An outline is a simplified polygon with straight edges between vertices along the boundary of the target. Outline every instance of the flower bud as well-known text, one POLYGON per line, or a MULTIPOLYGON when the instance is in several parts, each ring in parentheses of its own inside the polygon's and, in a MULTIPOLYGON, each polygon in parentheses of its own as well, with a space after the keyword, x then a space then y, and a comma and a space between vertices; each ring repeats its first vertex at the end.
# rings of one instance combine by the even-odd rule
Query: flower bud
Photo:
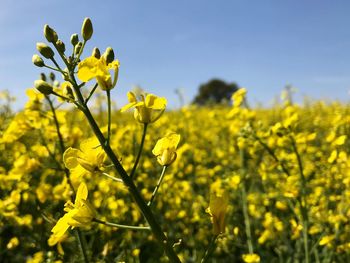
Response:
POLYGON ((43 67, 45 65, 43 60, 39 55, 35 54, 34 54, 32 58, 32 60, 33 64, 39 67, 43 67))
POLYGON ((157 157, 157 162, 163 166, 168 166, 174 162, 176 160, 177 156, 176 152, 174 152, 168 149, 165 149, 161 155, 157 157))
POLYGON ((45 74, 44 73, 40 73, 40 79, 44 81, 46 81, 46 79, 47 79, 45 74))
POLYGON ((100 51, 96 46, 93 50, 92 55, 93 56, 98 59, 102 56, 101 55, 100 51))
POLYGON ((52 82, 56 81, 55 80, 55 74, 52 72, 50 72, 49 77, 52 82))
POLYGON ((79 41, 79 39, 78 34, 72 34, 70 40, 71 44, 74 46, 76 46, 79 41))
POLYGON ((50 84, 45 81, 41 80, 36 80, 34 83, 35 88, 40 92, 43 94, 48 95, 52 93, 53 89, 53 88, 50 84))
POLYGON ((44 43, 39 42, 39 44, 38 42, 36 46, 37 50, 41 53, 40 54, 44 56, 45 58, 50 59, 54 57, 54 53, 52 49, 47 45, 44 43))
POLYGON ((64 74, 61 74, 62 79, 66 80, 64 81, 69 81, 70 80, 69 76, 69 72, 68 68, 64 68, 66 69, 63 69, 64 74))
POLYGON ((82 47, 82 42, 78 42, 74 49, 74 53, 76 54, 80 54, 79 53, 82 47))
POLYGON ((93 33, 93 28, 92 23, 90 19, 91 18, 85 18, 83 23, 81 33, 84 40, 84 41, 88 41, 91 37, 93 33))
POLYGON ((69 86, 67 85, 63 87, 63 95, 68 98, 72 101, 76 100, 75 99, 75 98, 72 88, 69 86))
POLYGON ((103 55, 106 61, 107 65, 113 61, 115 57, 113 49, 110 47, 108 47, 104 53, 103 55))
POLYGON ((56 45, 57 49, 60 53, 64 53, 66 49, 65 50, 65 45, 62 40, 58 39, 56 42, 56 45))
POLYGON ((56 42, 58 38, 57 34, 50 26, 46 24, 44 27, 44 35, 48 42, 53 43, 55 43, 56 42))

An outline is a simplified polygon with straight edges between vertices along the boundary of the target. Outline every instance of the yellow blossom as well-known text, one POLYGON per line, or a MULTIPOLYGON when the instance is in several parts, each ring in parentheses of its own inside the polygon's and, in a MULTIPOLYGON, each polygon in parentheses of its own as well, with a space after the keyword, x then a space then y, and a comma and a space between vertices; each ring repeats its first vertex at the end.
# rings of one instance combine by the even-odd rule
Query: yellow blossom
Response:
POLYGON ((247 95, 247 90, 245 88, 241 88, 239 89, 235 92, 233 94, 231 98, 233 102, 233 107, 240 107, 244 101, 245 99, 246 93, 247 95))
POLYGON ((63 248, 61 243, 67 239, 68 237, 68 235, 66 233, 61 236, 57 235, 51 235, 49 239, 48 240, 48 245, 51 246, 57 245, 57 249, 59 254, 63 255, 64 253, 63 248))
POLYGON ((152 152, 156 157, 157 155, 157 159, 160 164, 164 166, 167 166, 174 162, 177 156, 176 151, 176 149, 180 140, 180 135, 172 132, 173 133, 170 133, 164 137, 158 140, 152 152))
POLYGON ((44 262, 44 253, 41 251, 37 252, 33 255, 33 257, 26 260, 26 263, 40 263, 44 262))
POLYGON ((12 237, 14 238, 11 238, 9 242, 8 242, 6 247, 8 248, 6 249, 12 249, 18 246, 19 244, 19 239, 16 237, 12 237))
POLYGON ((27 89, 26 91, 26 95, 27 95, 29 99, 26 103, 25 108, 27 110, 34 110, 32 111, 40 110, 42 106, 42 102, 44 98, 44 95, 40 93, 36 90, 34 88, 32 89, 27 89))
POLYGON ((242 258, 245 263, 259 263, 260 261, 260 256, 254 253, 250 254, 244 254, 243 253, 242 258))
POLYGON ((332 241, 334 240, 335 236, 336 235, 325 235, 327 236, 323 236, 319 242, 320 247, 321 246, 326 246, 324 245, 330 246, 332 241))
POLYGON ((292 232, 291 239, 294 240, 298 238, 299 238, 300 234, 300 232, 301 232, 303 228, 302 225, 298 224, 294 219, 291 219, 290 222, 292 228, 292 232))
POLYGON ((343 145, 346 141, 347 137, 346 135, 341 135, 343 136, 340 136, 333 141, 333 144, 339 146, 343 145))
POLYGON ((81 81, 86 82, 94 78, 95 78, 98 84, 102 90, 109 90, 115 87, 118 77, 119 65, 119 61, 115 60, 110 63, 106 63, 106 59, 103 55, 99 59, 93 56, 92 56, 85 59, 79 63, 78 68, 78 77, 81 81), (109 70, 114 70, 114 75, 112 82, 112 77, 109 70))
POLYGON ((128 92, 127 96, 129 103, 121 108, 121 112, 126 111, 134 107, 134 116, 136 120, 142 123, 150 123, 154 122, 159 119, 165 110, 167 102, 165 98, 158 97, 152 94, 148 94, 145 96, 141 94, 141 101, 137 101, 136 95, 132 92, 128 92))
POLYGON ((77 149, 69 147, 65 152, 63 156, 63 160, 65 165, 71 172, 71 176, 73 181, 78 181, 82 176, 97 173, 103 171, 104 163, 107 157, 106 154, 100 145, 97 139, 93 138, 89 139, 85 140, 80 144, 80 149, 77 149))
POLYGON ((284 211, 286 211, 288 207, 286 203, 286 202, 278 200, 277 202, 276 200, 275 207, 278 209, 284 211))
POLYGON ((222 191, 224 192, 213 192, 210 197, 210 201, 208 209, 206 211, 211 215, 213 224, 213 233, 214 235, 218 235, 225 232, 225 218, 227 210, 228 204, 228 195, 226 191, 222 191))
POLYGON ((52 234, 49 240, 49 245, 52 246, 61 241, 69 227, 73 228, 76 227, 81 227, 88 226, 91 222, 95 214, 94 210, 90 204, 87 200, 88 195, 88 191, 87 187, 85 183, 81 183, 78 188, 74 204, 69 200, 65 205, 65 209, 66 214, 58 220, 55 226, 51 230, 52 234))

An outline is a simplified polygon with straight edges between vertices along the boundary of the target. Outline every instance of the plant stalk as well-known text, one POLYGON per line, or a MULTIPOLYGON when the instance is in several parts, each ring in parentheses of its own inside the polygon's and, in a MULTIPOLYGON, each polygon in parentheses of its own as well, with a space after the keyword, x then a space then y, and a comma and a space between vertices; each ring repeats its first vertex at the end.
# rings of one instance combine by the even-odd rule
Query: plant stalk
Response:
POLYGON ((110 160, 113 164, 127 188, 150 226, 154 236, 157 240, 162 246, 167 256, 171 262, 175 262, 177 263, 181 262, 161 228, 151 210, 147 205, 137 188, 133 181, 129 176, 119 161, 117 157, 111 148, 110 145, 106 144, 106 140, 97 124, 88 107, 84 103, 84 99, 81 93, 77 84, 73 73, 71 71, 70 76, 73 87, 79 102, 82 106, 82 110, 88 121, 94 133, 110 160))
POLYGON ((130 175, 130 176, 132 179, 134 178, 137 167, 138 164, 140 159, 144 144, 145 138, 147 131, 148 124, 146 123, 144 123, 143 130, 143 132, 139 149, 136 159, 131 172, 130 175))
POLYGON ((147 205, 150 206, 151 206, 155 198, 159 188, 161 184, 164 177, 167 166, 163 166, 162 172, 155 188, 153 192, 150 200, 147 205))
POLYGON ((103 224, 103 225, 115 227, 124 229, 137 230, 151 230, 150 227, 138 226, 134 226, 119 224, 106 221, 100 220, 96 218, 94 218, 93 221, 97 223, 103 224))

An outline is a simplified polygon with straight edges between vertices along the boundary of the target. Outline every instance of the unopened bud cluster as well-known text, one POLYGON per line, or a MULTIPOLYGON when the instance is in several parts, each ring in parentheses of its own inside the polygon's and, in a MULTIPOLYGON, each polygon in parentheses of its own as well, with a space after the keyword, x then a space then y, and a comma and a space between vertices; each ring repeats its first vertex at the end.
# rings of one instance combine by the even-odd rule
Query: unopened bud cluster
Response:
MULTIPOLYGON (((64 42, 60 39, 56 31, 48 25, 45 25, 43 30, 44 36, 46 40, 49 44, 44 43, 40 42, 36 44, 36 48, 39 54, 34 54, 32 58, 32 62, 35 66, 40 67, 47 67, 52 69, 54 67, 45 64, 44 58, 52 61, 57 71, 61 72, 65 80, 69 80, 69 71, 75 68, 75 67, 80 60, 79 57, 83 50, 86 41, 90 40, 93 34, 93 27, 90 18, 85 18, 82 25, 81 34, 83 42, 79 41, 79 37, 78 34, 73 34, 70 39, 70 41, 73 47, 73 56, 66 56, 66 46, 64 42), (60 68, 57 63, 55 59, 55 53, 54 49, 59 53, 65 63, 67 67, 66 69, 60 68), (55 48, 53 49, 50 44, 55 48)), ((42 74, 41 80, 35 81, 34 85, 37 90, 46 95, 55 94, 54 90, 52 85, 46 82, 46 76, 42 74)), ((69 87, 62 92, 68 96, 66 97, 70 99, 74 98, 74 95, 72 89, 69 87)), ((108 60, 115 57, 114 56, 113 50, 105 54, 104 54, 108 60)), ((94 53, 96 57, 100 57, 101 55, 98 49, 94 48, 94 53)), ((50 74, 50 79, 54 82, 50 74)))

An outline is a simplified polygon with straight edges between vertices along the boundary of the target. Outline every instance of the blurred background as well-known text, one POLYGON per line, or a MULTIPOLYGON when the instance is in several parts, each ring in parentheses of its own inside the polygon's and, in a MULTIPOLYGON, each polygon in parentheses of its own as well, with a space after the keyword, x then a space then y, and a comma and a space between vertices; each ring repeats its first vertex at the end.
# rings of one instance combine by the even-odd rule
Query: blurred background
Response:
POLYGON ((60 38, 69 46, 70 35, 75 32, 79 33, 84 17, 91 17, 94 27, 94 36, 87 46, 83 58, 90 55, 90 51, 95 45, 103 51, 108 46, 112 46, 121 64, 118 87, 111 94, 119 107, 126 103, 126 93, 137 84, 148 92, 168 98, 170 107, 175 108, 180 106, 179 93, 183 94, 185 104, 193 101, 200 85, 207 83, 213 79, 218 79, 230 84, 235 83, 240 87, 247 87, 249 100, 252 105, 259 103, 268 107, 288 84, 292 90, 296 90, 295 99, 300 102, 305 95, 315 99, 335 100, 349 100, 350 80, 350 2, 313 0, 305 1, 280 1, 276 0, 254 1, 217 1, 189 0, 166 1, 162 0, 136 1, 83 1, 53 0, 47 1, 1 0, 0 19, 0 90, 7 89, 17 98, 16 107, 21 108, 26 100, 25 89, 32 87, 42 70, 32 65, 31 59, 36 50, 36 43, 45 41, 42 33, 44 24, 48 24, 58 32, 60 38))

